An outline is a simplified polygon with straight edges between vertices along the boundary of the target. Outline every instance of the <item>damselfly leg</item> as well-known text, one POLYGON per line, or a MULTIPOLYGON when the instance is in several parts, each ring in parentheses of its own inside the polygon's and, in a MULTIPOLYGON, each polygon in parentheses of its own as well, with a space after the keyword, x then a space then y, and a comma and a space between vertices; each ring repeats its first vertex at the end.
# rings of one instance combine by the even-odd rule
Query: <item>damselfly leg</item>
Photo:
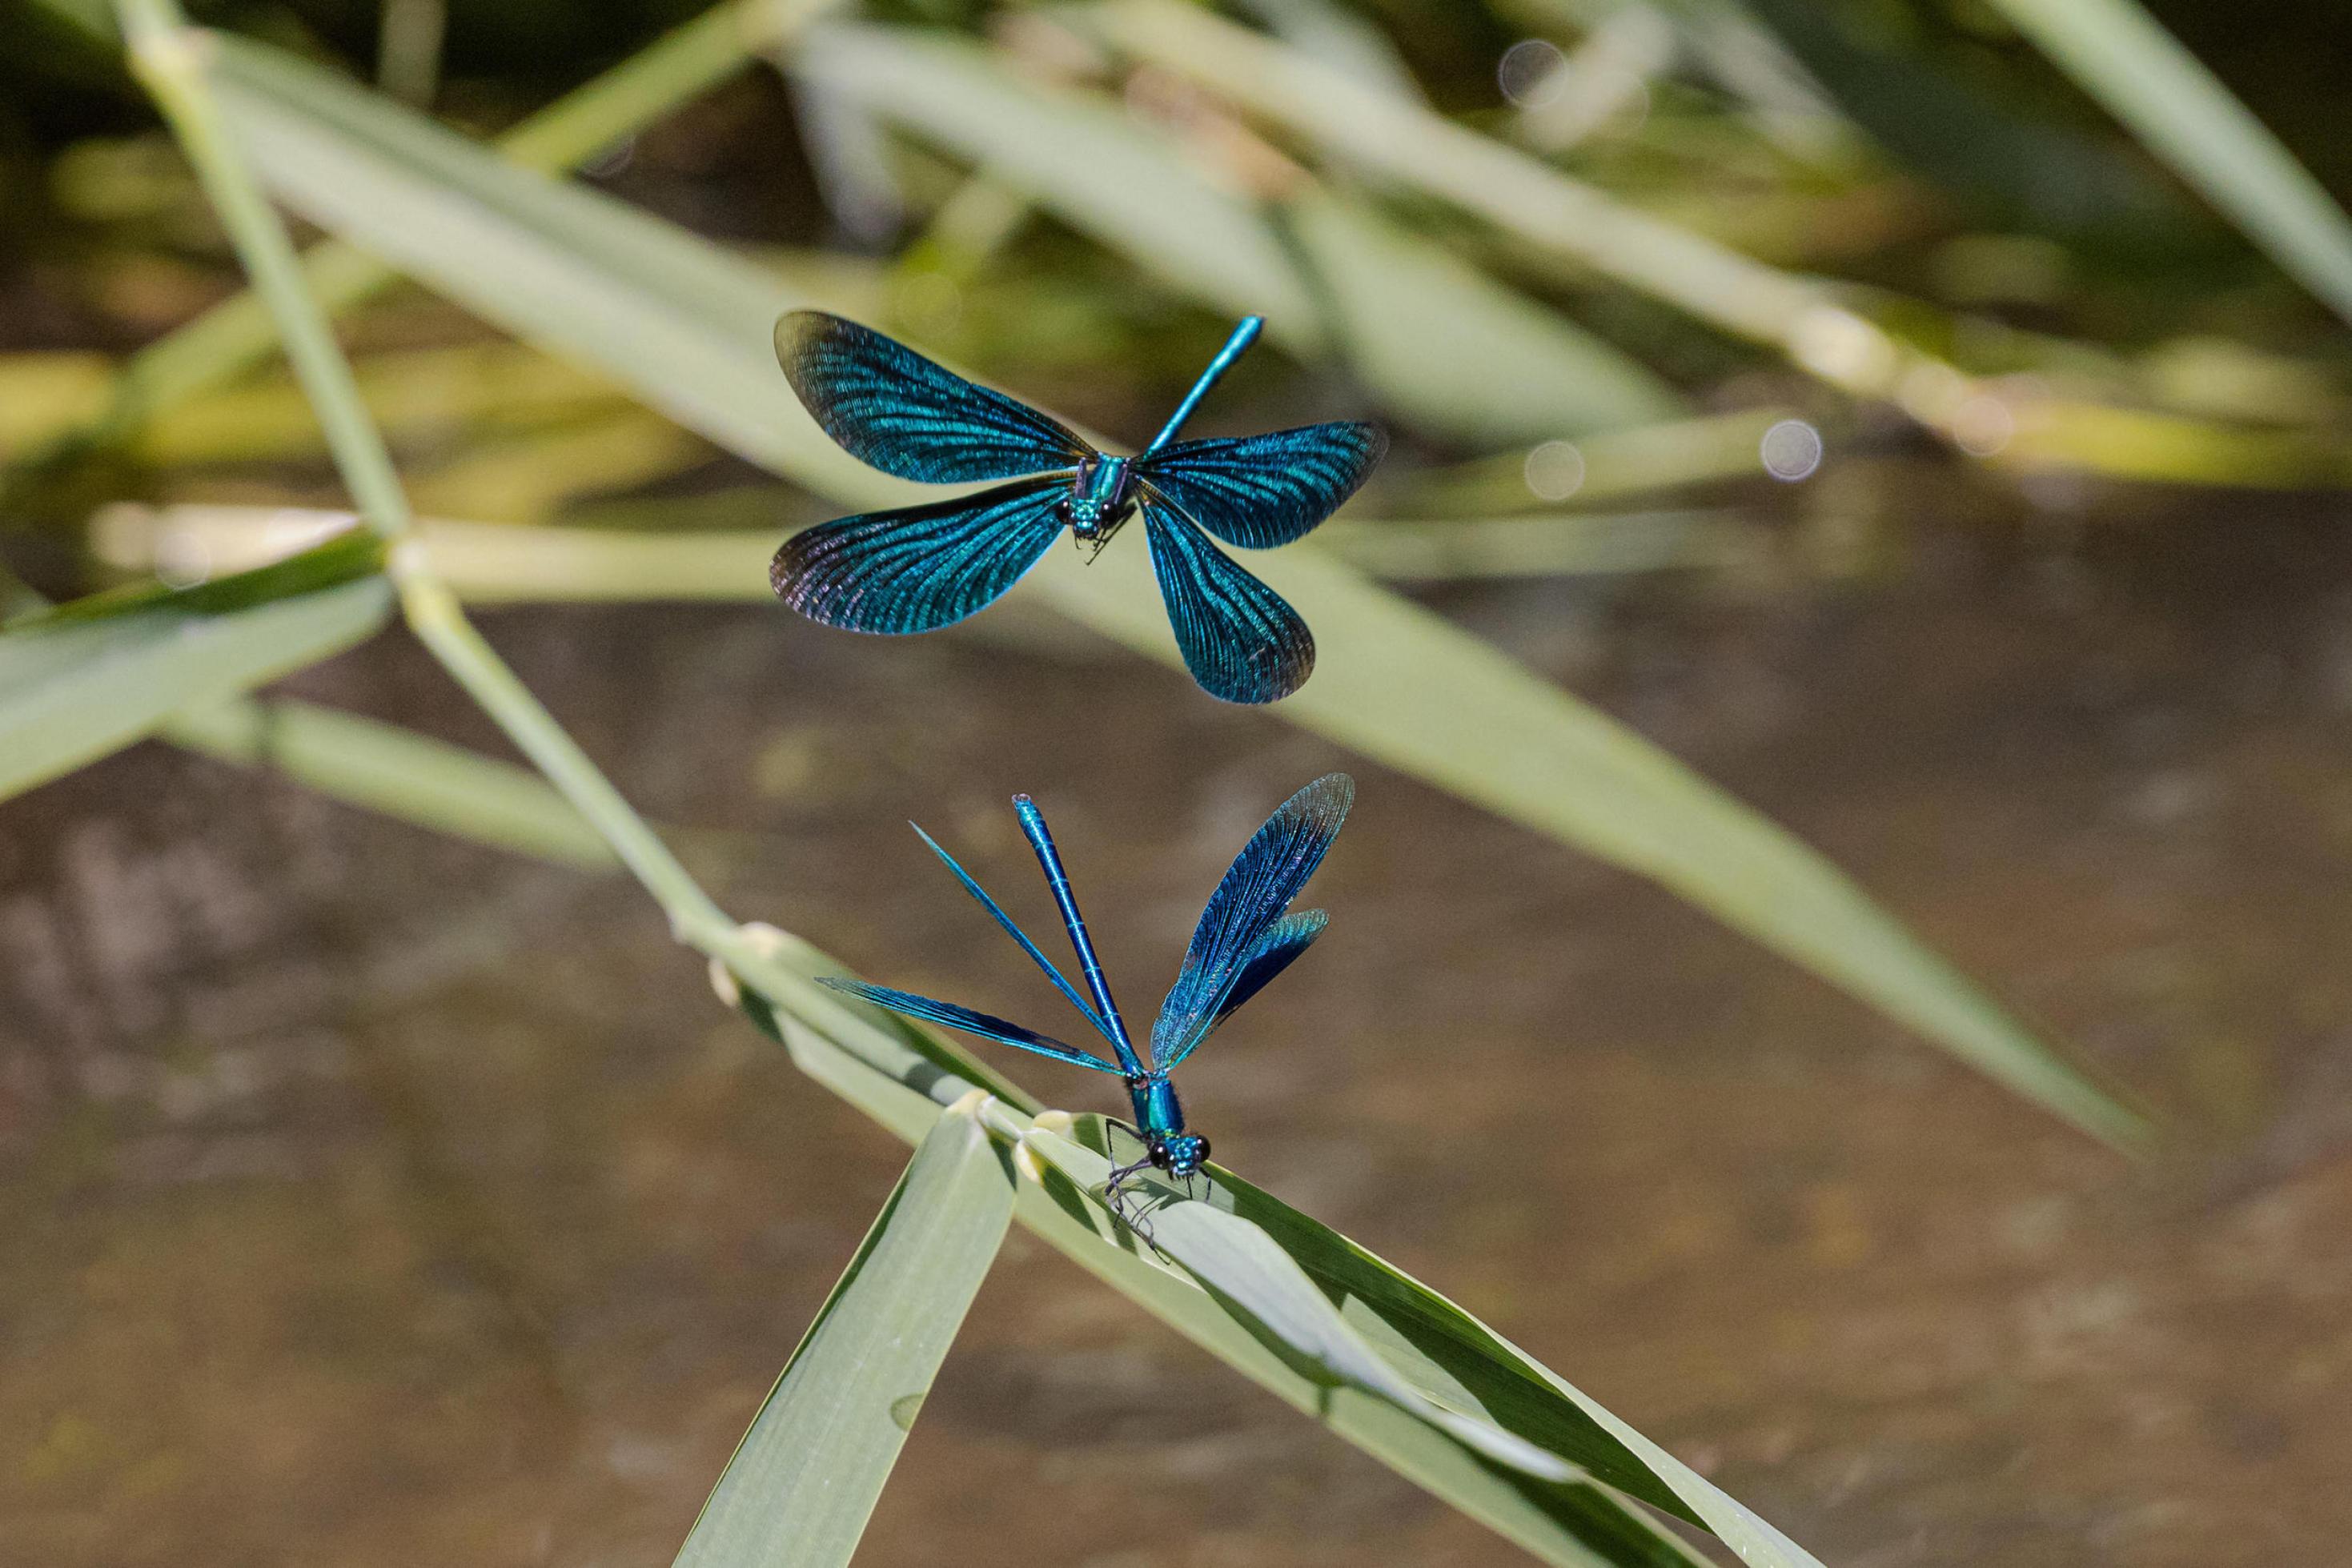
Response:
POLYGON ((1105 1203, 1116 1216, 1148 1244, 1156 1247, 1150 1224, 1146 1218, 1142 1200, 1129 1184, 1129 1178, 1153 1166, 1149 1155, 1128 1165, 1115 1167, 1110 1171, 1104 1191, 1105 1203))

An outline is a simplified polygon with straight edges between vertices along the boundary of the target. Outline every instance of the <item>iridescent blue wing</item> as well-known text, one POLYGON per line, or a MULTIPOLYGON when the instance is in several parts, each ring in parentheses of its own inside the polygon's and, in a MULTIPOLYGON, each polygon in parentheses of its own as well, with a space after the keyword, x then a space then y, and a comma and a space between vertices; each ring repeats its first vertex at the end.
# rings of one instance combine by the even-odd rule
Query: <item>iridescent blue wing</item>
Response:
POLYGON ((1012 398, 968 382, 883 334, 841 318, 815 311, 797 311, 779 319, 774 338, 779 361, 794 390, 817 422, 836 443, 871 466, 907 479, 942 484, 998 479, 1073 465, 1094 453, 1091 446, 1051 417, 1012 398))
POLYGON ((1145 495, 1142 505, 1155 572, 1181 654, 1198 684, 1213 696, 1238 704, 1269 703, 1294 692, 1311 674, 1316 654, 1312 634, 1295 611, 1276 592, 1223 554, 1188 517, 1156 497, 1145 495))
POLYGON ((1211 1030, 1241 1007, 1307 950, 1327 926, 1329 915, 1323 910, 1305 910, 1286 915, 1265 932, 1244 959, 1223 1001, 1219 1004, 1211 1030))
POLYGON ((1058 479, 1032 479, 930 505, 848 517, 803 530, 785 541, 772 561, 772 587, 787 604, 821 623, 858 632, 896 634, 929 632, 966 618, 1002 596, 1042 557, 1064 525, 1057 507, 1065 487, 1058 479))
POLYGON ((935 1022, 1076 1065, 1120 1076, 1120 1070, 1099 1057, 1003 1019, 954 1004, 839 977, 820 977, 821 984, 894 1011, 935 1022))
POLYGON ((1377 426, 1341 421, 1239 438, 1194 440, 1169 446, 1138 459, 1134 467, 1144 483, 1157 489, 1216 538, 1241 548, 1265 549, 1294 542, 1322 522, 1363 483, 1386 450, 1386 436, 1377 426))
POLYGON ((1311 782, 1276 810, 1235 858, 1203 911, 1174 984, 1163 1002, 1152 1031, 1153 1063, 1163 1072, 1186 1058, 1227 1014, 1297 957, 1322 929, 1320 912, 1303 912, 1292 921, 1284 920, 1288 905, 1319 864, 1352 803, 1353 783, 1346 774, 1333 773, 1311 782))

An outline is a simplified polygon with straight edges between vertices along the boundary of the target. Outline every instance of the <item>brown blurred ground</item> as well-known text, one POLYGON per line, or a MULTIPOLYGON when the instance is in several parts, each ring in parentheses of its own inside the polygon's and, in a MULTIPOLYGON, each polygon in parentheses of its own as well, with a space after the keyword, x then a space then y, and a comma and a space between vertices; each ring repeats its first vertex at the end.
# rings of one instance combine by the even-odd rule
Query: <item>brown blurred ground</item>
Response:
MULTIPOLYGON (((1617 711, 1824 849, 2001 996, 2084 1047, 2176 1118, 2170 1153, 2134 1169, 1660 894, 1107 648, 1077 660, 966 639, 875 645, 761 610, 500 614, 493 636, 645 809, 677 825, 732 910, 803 932, 874 975, 1054 1025, 1052 997, 900 825, 916 815, 1032 918, 1044 913, 1003 799, 1026 788, 1049 808, 1131 1011, 1155 998, 1225 856, 1283 792, 1331 765, 1358 772, 1361 804, 1317 886, 1332 935, 1186 1071, 1188 1103, 1229 1164, 1448 1290, 1841 1568, 2195 1566, 2333 1561, 2352 1521, 2352 553, 2336 510, 2252 506, 2194 510, 2064 544, 1929 528, 1897 584, 1749 600, 1656 588, 1603 612, 1559 585, 1448 592, 1441 605, 1617 711)), ((727 1016, 635 890, 477 852, 152 746, 0 810, 0 1565, 665 1563, 737 1437, 905 1156, 727 1016)), ((1113 1567, 1487 1563, 1515 1553, 1249 1387, 1017 1234, 927 1406, 860 1562, 1113 1567)), ((300 682, 305 693, 491 747, 484 726, 415 650, 390 637, 300 682)), ((1049 1100, 1108 1108, 1086 1075, 1013 1063, 1049 1100)))

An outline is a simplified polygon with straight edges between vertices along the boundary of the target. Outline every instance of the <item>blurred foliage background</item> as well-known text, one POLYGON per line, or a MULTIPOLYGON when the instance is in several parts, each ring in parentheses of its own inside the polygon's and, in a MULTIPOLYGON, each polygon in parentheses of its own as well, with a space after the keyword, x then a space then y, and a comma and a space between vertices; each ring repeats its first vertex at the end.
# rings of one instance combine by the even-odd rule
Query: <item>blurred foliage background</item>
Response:
MULTIPOLYGON (((1146 432, 1240 311, 1264 310, 1270 340, 1220 392, 1219 430, 1369 412, 1401 437, 1371 490, 1318 542, 1657 741, 1824 852, 1990 991, 2159 1114, 2163 1150, 2134 1166, 1936 1058, 1869 1012, 1625 879, 1409 777, 1495 803, 1429 767, 1365 769, 1368 805, 1328 873, 1340 927, 1189 1093, 1240 1169, 1462 1296, 1830 1562, 2200 1564, 2327 1557, 2352 1523, 2334 1463, 2352 1437, 2341 1237, 2352 1185, 2339 883, 2352 852, 2352 553, 2340 541, 2352 455, 2341 9, 2168 0, 2147 10, 2256 115, 2309 183, 2126 47, 2137 10, 2016 0, 1498 0, 1486 6, 1255 0, 1226 16, 1146 0, 1089 9, 877 5, 730 69, 582 162, 583 183, 718 242, 774 278, 1107 432, 1146 432), (2125 30, 2070 55, 2066 25, 2113 15, 2125 30)), ((624 888, 419 834, 235 766, 251 737, 184 731, 95 768, 0 807, 0 1562, 662 1561, 898 1166, 868 1127, 669 999, 698 981, 624 888)), ((823 938, 868 972, 992 1006, 1018 978, 893 825, 910 815, 1008 865, 1003 795, 1061 790, 1096 916, 1149 987, 1239 825, 1342 753, 1264 716, 1212 709, 1175 678, 1032 604, 886 653, 753 604, 774 538, 840 508, 710 419, 673 423, 615 366, 545 354, 448 285, 389 287, 340 318, 362 384, 451 576, 481 598, 746 601, 503 611, 499 642, 734 908, 823 938)), ((310 412, 269 347, 138 361, 242 287, 226 239, 91 6, 0 2, 0 551, 27 602, 148 578, 195 580, 308 541, 344 498, 310 412)), ((1489 1561, 1491 1539, 1261 1400, 1020 1239, 991 1279, 869 1538, 868 1559, 1156 1563, 1489 1561)), ((693 5, 389 3, 196 5, 197 17, 377 85, 473 137, 494 137, 694 17, 693 5)), ((374 644, 300 676, 292 695, 490 751, 498 742, 413 651, 374 644)), ((549 860, 597 862, 595 843, 518 827, 508 841, 549 860)))

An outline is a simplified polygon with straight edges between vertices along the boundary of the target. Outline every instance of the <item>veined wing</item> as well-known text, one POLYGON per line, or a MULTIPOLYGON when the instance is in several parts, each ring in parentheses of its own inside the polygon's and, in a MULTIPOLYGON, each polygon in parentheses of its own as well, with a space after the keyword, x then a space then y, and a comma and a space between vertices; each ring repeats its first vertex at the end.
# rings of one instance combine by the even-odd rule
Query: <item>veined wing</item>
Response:
POLYGON ((1153 1062, 1164 1072, 1187 1057, 1226 1015, 1295 959, 1322 929, 1321 911, 1305 911, 1286 920, 1288 904, 1319 865, 1352 803, 1353 780, 1336 772, 1311 782, 1279 807, 1236 856, 1204 909, 1174 985, 1166 997, 1152 1030, 1153 1062))
POLYGON ((785 541, 772 561, 772 585, 779 597, 801 613, 827 625, 872 633, 905 634, 931 631, 966 618, 1002 596, 1040 559, 1064 526, 1057 506, 1063 488, 1058 479, 1026 479, 974 495, 923 506, 848 517, 803 530, 785 541))
POLYGON ((1006 395, 971 383, 878 331, 820 311, 795 311, 778 319, 774 345, 785 375, 817 423, 841 446, 872 466, 904 478, 934 484, 1004 478, 1071 466, 1093 454, 1091 446, 1053 418, 1006 395))
POLYGON ((1369 423, 1338 422, 1236 438, 1213 438, 1181 443, 1139 458, 1135 466, 1143 482, 1157 489, 1216 538, 1241 548, 1265 549, 1294 542, 1322 522, 1363 483, 1386 450, 1386 434, 1369 423))
POLYGON ((930 1021, 1076 1065, 1120 1076, 1120 1069, 1093 1054, 1001 1019, 950 1003, 839 977, 820 977, 821 984, 894 1011, 930 1021))
POLYGON ((1286 914, 1265 931, 1244 957, 1209 1028, 1212 1031, 1303 954, 1328 925, 1328 912, 1313 909, 1286 914))
POLYGON ((1180 649, 1197 683, 1213 695, 1231 703, 1269 703, 1294 692, 1311 674, 1316 654, 1312 635, 1297 613, 1276 592, 1223 554, 1190 519, 1161 498, 1147 493, 1142 505, 1155 572, 1180 649))

